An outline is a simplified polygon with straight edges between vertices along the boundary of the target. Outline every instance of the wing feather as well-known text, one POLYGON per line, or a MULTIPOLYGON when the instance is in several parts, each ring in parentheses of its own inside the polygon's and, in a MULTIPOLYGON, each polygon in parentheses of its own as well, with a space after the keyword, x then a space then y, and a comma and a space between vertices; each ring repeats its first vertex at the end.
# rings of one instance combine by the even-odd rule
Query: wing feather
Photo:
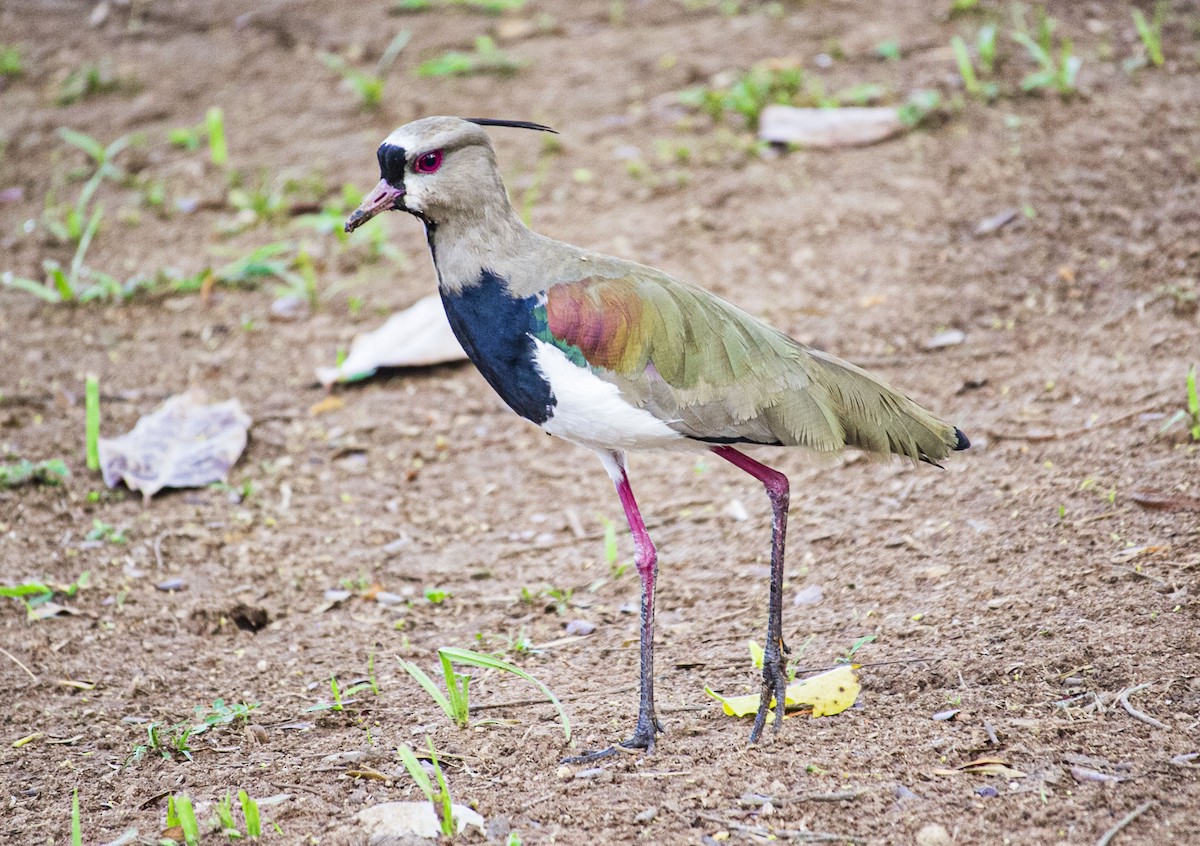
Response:
POLYGON ((626 401, 647 410, 684 435, 702 441, 803 446, 821 452, 834 452, 849 444, 867 451, 931 461, 942 459, 957 443, 957 431, 872 375, 829 354, 805 346, 714 295, 641 265, 629 265, 625 276, 600 276, 556 284, 547 290, 545 339, 582 359, 595 373, 617 385, 626 401))

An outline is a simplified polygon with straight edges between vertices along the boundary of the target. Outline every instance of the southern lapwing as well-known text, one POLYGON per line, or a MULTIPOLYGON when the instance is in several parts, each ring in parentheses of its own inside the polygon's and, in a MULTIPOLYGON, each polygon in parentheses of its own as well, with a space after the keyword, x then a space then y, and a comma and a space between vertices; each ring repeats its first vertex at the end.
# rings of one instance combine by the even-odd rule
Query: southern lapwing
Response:
POLYGON ((739 451, 736 446, 799 446, 823 454, 849 447, 933 464, 970 445, 965 435, 860 368, 796 341, 713 294, 654 269, 553 240, 528 230, 511 206, 484 125, 552 131, 548 127, 520 121, 427 117, 395 129, 377 149, 381 180, 344 224, 349 232, 386 209, 409 212, 424 224, 447 317, 464 350, 493 389, 516 412, 554 435, 595 451, 615 485, 632 533, 641 587, 639 711, 633 736, 616 746, 581 757, 590 761, 624 748, 651 751, 661 727, 653 704, 653 623, 657 555, 635 502, 626 471, 627 450, 661 449, 709 451, 756 477, 765 487, 773 509, 769 609, 760 703, 749 741, 758 741, 774 701, 777 732, 782 722, 786 676, 781 617, 789 485, 786 476, 739 451))

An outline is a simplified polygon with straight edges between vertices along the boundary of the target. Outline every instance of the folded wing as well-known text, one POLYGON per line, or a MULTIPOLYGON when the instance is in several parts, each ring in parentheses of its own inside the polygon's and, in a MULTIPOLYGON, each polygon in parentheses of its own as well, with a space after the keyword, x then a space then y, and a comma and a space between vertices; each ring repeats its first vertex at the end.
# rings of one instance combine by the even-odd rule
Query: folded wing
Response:
POLYGON ((625 275, 613 278, 599 277, 555 284, 546 293, 545 324, 538 337, 559 346, 577 364, 616 384, 627 401, 650 412, 686 437, 714 443, 750 443, 806 447, 819 452, 834 452, 847 445, 877 453, 888 453, 935 463, 961 444, 956 430, 868 373, 835 357, 803 345, 712 294, 649 268, 635 266, 625 275))

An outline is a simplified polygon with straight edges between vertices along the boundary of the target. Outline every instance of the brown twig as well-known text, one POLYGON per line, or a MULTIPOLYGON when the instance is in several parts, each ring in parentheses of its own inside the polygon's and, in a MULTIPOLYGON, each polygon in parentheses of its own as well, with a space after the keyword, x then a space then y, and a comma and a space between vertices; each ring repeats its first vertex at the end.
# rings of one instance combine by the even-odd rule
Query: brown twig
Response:
MULTIPOLYGON (((543 697, 519 700, 513 700, 491 703, 470 704, 468 709, 472 712, 484 710, 514 707, 526 707, 534 705, 548 704, 549 700, 543 697)), ((604 691, 595 691, 570 694, 559 697, 560 702, 570 701, 593 696, 615 695, 632 691, 637 689, 637 685, 628 685, 623 687, 604 691)))
POLYGON ((1140 816, 1153 807, 1157 803, 1153 800, 1149 800, 1136 808, 1120 820, 1101 837, 1097 842, 1096 846, 1108 846, 1118 834, 1140 816))
POLYGON ((34 684, 38 684, 38 679, 25 664, 5 649, 0 646, 0 651, 11 660, 26 673, 34 684))
POLYGON ((1159 729, 1167 729, 1168 726, 1154 718, 1132 706, 1128 699, 1129 696, 1133 694, 1149 688, 1154 682, 1148 682, 1137 686, 1123 690, 1118 697, 1118 701, 1125 711, 1131 716, 1140 721, 1159 729))
MULTIPOLYGON (((858 844, 867 842, 863 839, 855 836, 824 832, 789 830, 773 832, 775 837, 797 841, 814 843, 819 842, 851 843, 858 844)), ((702 813, 698 816, 706 821, 747 834, 763 837, 769 837, 773 833, 763 827, 741 824, 715 815, 702 813)))

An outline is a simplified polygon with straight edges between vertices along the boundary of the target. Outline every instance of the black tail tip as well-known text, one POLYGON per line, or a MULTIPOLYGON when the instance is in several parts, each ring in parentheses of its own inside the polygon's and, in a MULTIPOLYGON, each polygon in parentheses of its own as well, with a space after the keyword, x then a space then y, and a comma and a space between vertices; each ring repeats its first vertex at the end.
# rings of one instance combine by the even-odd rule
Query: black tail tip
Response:
POLYGON ((956 442, 953 448, 956 451, 965 450, 970 448, 970 441, 961 429, 955 428, 956 442))

